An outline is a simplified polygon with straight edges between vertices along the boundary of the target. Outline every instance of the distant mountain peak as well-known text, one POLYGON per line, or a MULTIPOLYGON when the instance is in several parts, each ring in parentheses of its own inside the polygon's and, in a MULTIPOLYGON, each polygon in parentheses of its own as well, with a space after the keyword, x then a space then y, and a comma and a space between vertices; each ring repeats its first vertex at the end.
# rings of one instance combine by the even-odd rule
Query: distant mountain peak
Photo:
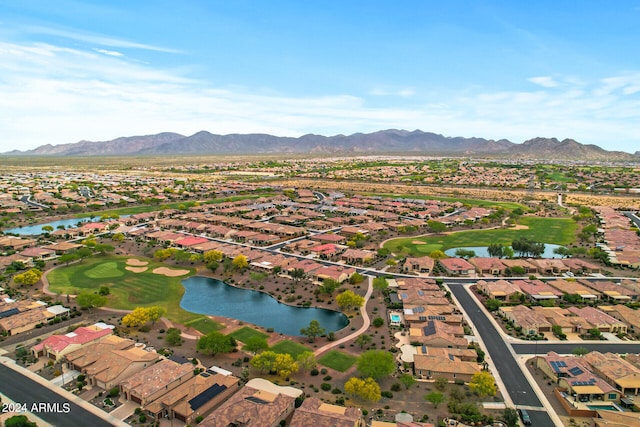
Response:
POLYGON ((362 133, 329 136, 307 134, 297 138, 276 136, 265 134, 238 134, 218 135, 202 130, 190 136, 168 132, 152 135, 122 137, 109 141, 80 141, 76 143, 56 145, 47 144, 25 152, 15 150, 5 155, 54 155, 58 156, 141 155, 214 155, 310 153, 315 154, 374 154, 378 153, 424 155, 443 155, 477 157, 492 156, 543 159, 610 160, 638 160, 640 153, 632 154, 620 152, 610 152, 594 145, 584 145, 572 139, 563 139, 538 137, 530 139, 521 144, 516 144, 506 139, 495 140, 476 137, 447 137, 439 134, 418 130, 387 129, 366 134, 362 133))

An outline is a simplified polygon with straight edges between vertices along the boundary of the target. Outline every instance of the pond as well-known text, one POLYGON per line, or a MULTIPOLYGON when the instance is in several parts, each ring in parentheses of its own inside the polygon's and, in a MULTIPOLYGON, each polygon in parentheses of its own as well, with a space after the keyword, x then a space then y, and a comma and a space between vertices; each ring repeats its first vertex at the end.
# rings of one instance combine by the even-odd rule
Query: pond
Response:
MULTIPOLYGON (((59 226, 63 226, 66 228, 76 228, 78 223, 84 223, 93 221, 96 222, 100 219, 99 215, 93 218, 87 217, 66 219, 33 225, 27 225, 6 230, 3 232, 8 234, 29 235, 39 235, 43 233, 42 227, 47 226, 51 226, 55 231, 59 226)), ((130 215, 122 215, 119 217, 123 218, 130 215)))
MULTIPOLYGON (((452 248, 445 251, 445 254, 452 257, 456 257, 455 252, 459 249, 471 250, 474 251, 477 257, 490 257, 486 246, 481 247, 470 247, 452 248)), ((542 258, 563 258, 559 255, 554 253, 554 249, 558 248, 561 245, 549 244, 545 244, 545 250, 541 257, 542 258)))
POLYGON ((342 313, 330 310, 317 308, 306 308, 286 305, 281 303, 266 293, 247 289, 233 287, 220 280, 199 276, 194 276, 181 282, 185 288, 185 293, 180 304, 183 309, 196 313, 228 317, 254 324, 267 328, 272 328, 276 332, 293 336, 300 336, 300 329, 308 326, 311 320, 317 320, 327 333, 345 328, 349 323, 348 318, 342 313))

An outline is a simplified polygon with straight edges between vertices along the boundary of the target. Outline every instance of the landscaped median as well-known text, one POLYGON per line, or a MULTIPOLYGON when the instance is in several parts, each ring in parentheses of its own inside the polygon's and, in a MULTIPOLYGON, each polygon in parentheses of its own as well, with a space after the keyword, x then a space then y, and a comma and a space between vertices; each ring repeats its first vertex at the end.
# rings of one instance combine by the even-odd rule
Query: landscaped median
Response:
POLYGON ((195 269, 186 267, 174 268, 147 258, 119 256, 96 256, 77 263, 61 266, 49 272, 47 276, 50 291, 62 295, 74 295, 97 292, 105 286, 109 289, 106 306, 115 309, 131 310, 140 306, 160 306, 167 311, 166 317, 173 322, 190 326, 204 333, 221 329, 221 325, 204 315, 188 312, 180 307, 180 302, 184 293, 184 288, 180 281, 195 274, 195 269))

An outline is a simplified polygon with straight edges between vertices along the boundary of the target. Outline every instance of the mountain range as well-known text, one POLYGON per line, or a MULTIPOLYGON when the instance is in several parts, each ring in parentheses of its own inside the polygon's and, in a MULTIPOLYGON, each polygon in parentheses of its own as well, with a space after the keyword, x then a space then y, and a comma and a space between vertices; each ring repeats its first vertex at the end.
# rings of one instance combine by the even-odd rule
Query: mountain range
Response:
POLYGON ((32 150, 22 151, 16 150, 3 154, 8 155, 69 156, 127 156, 204 155, 283 154, 340 155, 393 153, 397 154, 517 158, 523 159, 598 160, 640 160, 640 151, 634 154, 618 151, 607 151, 595 145, 582 144, 571 139, 559 140, 555 138, 534 138, 518 144, 505 139, 495 140, 481 138, 447 137, 442 135, 418 130, 412 131, 389 129, 366 134, 358 133, 347 135, 326 136, 310 134, 299 137, 281 137, 265 134, 240 134, 218 135, 203 131, 187 137, 176 133, 162 133, 154 135, 123 137, 108 141, 82 141, 75 143, 55 145, 47 144, 32 150))

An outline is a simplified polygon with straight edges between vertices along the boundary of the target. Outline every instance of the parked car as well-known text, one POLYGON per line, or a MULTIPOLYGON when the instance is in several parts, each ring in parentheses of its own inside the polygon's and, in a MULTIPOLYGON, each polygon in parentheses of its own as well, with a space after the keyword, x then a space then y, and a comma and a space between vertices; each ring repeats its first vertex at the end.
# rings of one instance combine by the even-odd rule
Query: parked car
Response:
POLYGON ((533 425, 532 424, 531 420, 526 410, 522 409, 518 409, 518 412, 520 417, 522 421, 525 426, 529 425, 533 425))

